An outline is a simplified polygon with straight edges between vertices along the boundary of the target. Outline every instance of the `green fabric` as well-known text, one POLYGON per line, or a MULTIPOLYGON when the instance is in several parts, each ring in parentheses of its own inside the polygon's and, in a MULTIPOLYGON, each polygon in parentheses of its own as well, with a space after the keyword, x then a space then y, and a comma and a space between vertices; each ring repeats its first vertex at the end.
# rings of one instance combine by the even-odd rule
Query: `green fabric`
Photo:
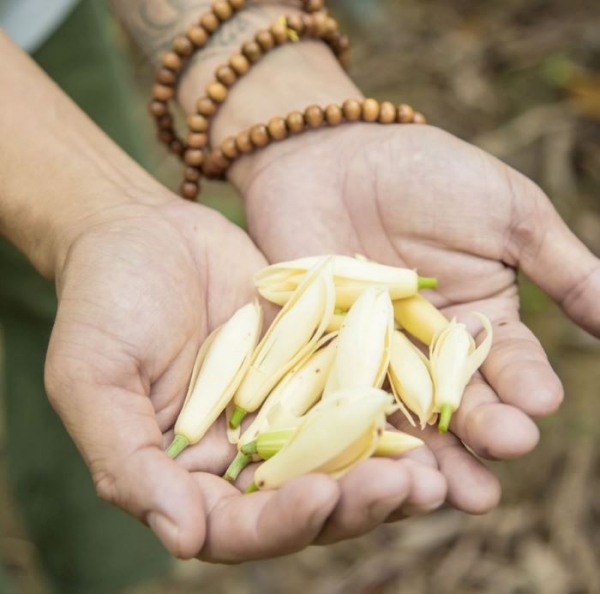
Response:
MULTIPOLYGON (((11 488, 26 520, 30 537, 36 545, 52 591, 58 594, 115 594, 126 585, 166 574, 171 563, 169 556, 146 528, 116 509, 100 501, 95 492, 87 469, 59 420, 48 404, 43 387, 43 365, 56 305, 53 287, 36 274, 21 255, 0 239, 0 321, 4 332, 8 466, 11 488)), ((104 130, 138 161, 142 161, 141 143, 136 135, 131 98, 134 92, 127 64, 118 51, 103 0, 88 0, 79 5, 57 33, 33 56, 38 62, 104 130)), ((0 594, 9 591, 0 573, 0 594)))

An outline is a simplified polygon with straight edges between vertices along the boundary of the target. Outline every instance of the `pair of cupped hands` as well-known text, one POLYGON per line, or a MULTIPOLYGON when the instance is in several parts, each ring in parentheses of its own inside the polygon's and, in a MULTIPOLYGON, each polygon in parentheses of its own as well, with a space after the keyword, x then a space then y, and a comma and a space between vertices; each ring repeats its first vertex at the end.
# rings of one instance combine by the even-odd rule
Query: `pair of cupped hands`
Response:
MULTIPOLYGON (((384 523, 429 511, 446 502, 467 513, 484 513, 498 504, 500 484, 479 458, 496 460, 522 457, 536 446, 539 432, 533 419, 555 412, 563 397, 562 386, 537 339, 520 320, 516 276, 518 268, 549 294, 579 326, 600 336, 600 278, 598 262, 564 224, 543 192, 532 182, 484 152, 434 127, 412 125, 388 127, 359 124, 310 133, 271 147, 235 166, 232 176, 244 199, 249 235, 209 208, 183 201, 156 183, 156 201, 150 205, 127 199, 83 222, 68 246, 56 276, 59 306, 47 358, 46 379, 50 399, 86 460, 100 496, 148 524, 169 551, 177 557, 232 562, 287 554, 313 544, 326 544, 361 535, 384 523), (278 490, 247 495, 220 477, 236 452, 227 440, 222 419, 198 445, 189 448, 174 462, 164 453, 184 398, 197 349, 209 333, 255 296, 252 275, 268 263, 325 253, 363 255, 378 262, 417 269, 420 274, 439 278, 439 288, 428 297, 448 316, 468 321, 473 310, 487 315, 494 325, 494 342, 487 361, 469 385, 447 435, 430 428, 420 434, 427 445, 401 459, 368 459, 338 481, 321 474, 296 479, 278 490)), ((399 417, 396 426, 407 429, 399 417)))

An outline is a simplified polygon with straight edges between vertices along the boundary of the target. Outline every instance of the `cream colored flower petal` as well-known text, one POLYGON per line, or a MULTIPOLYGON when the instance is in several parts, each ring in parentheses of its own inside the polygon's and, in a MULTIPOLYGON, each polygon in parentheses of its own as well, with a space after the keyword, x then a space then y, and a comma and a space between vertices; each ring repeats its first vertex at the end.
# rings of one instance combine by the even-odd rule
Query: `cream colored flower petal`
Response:
POLYGON ((449 323, 449 321, 436 307, 420 294, 393 301, 395 319, 401 327, 414 337, 428 346, 432 343, 434 336, 446 328, 449 323))
POLYGON ((192 379, 184 405, 175 425, 175 434, 185 437, 190 444, 197 443, 227 406, 247 369, 252 352, 258 340, 262 323, 262 311, 259 305, 255 302, 241 308, 220 328, 210 338, 200 352, 193 370, 192 379))
POLYGON ((394 331, 391 344, 390 364, 388 373, 394 393, 419 419, 422 429, 432 413, 434 404, 433 397, 433 384, 429 369, 429 363, 425 357, 419 350, 402 332, 394 331))
POLYGON ((377 287, 368 287, 361 295, 346 316, 339 333, 337 355, 325 388, 324 396, 328 396, 341 388, 357 386, 369 386, 380 387, 384 380, 389 360, 389 346, 393 329, 393 313, 389 295, 385 288, 377 287))
POLYGON ((235 404, 239 409, 251 412, 258 409, 277 382, 299 361, 312 350, 323 334, 333 314, 335 293, 331 271, 331 263, 329 259, 324 259, 306 275, 301 285, 279 313, 256 349, 248 372, 235 396, 235 404))
POLYGON ((351 449, 353 458, 357 459, 357 454, 353 447, 358 442, 371 446, 371 440, 365 440, 365 434, 371 435, 375 424, 379 422, 385 422, 385 410, 390 406, 391 396, 380 390, 369 388, 363 390, 360 397, 357 391, 343 391, 330 400, 319 404, 308 414, 286 446, 279 452, 260 466, 256 471, 254 482, 259 489, 268 489, 277 488, 292 478, 313 472, 318 472, 324 467, 333 472, 344 469, 331 468, 329 463, 337 458, 344 462, 349 461, 343 454, 351 449))
POLYGON ((256 439, 258 435, 271 427, 284 426, 291 422, 293 418, 302 416, 316 403, 322 394, 326 379, 333 362, 337 346, 332 334, 322 337, 317 346, 330 343, 314 353, 310 353, 291 370, 279 383, 269 395, 261 407, 253 421, 244 432, 240 440, 240 447, 256 439))

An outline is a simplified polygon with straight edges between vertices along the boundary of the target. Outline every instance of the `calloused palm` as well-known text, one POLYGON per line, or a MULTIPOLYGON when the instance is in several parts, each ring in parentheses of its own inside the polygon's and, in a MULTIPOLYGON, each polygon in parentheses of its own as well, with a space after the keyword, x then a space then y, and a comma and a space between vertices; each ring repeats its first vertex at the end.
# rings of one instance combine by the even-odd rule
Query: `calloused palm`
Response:
MULTIPOLYGON (((339 502, 341 490, 336 482, 324 475, 299 478, 278 491, 245 495, 220 477, 236 453, 227 440, 223 418, 200 443, 173 461, 164 453, 184 397, 198 347, 211 330, 228 319, 235 310, 255 296, 251 275, 266 263, 246 234, 209 209, 169 196, 158 206, 127 206, 98 214, 73 243, 57 277, 59 308, 47 358, 46 380, 49 397, 87 462, 100 496, 149 524, 166 547, 176 556, 230 562, 277 555, 303 548, 315 540, 339 502)), ((421 500, 411 474, 417 465, 404 464, 390 480, 382 480, 383 490, 362 489, 363 515, 348 518, 341 530, 344 535, 353 532, 363 516, 381 521, 395 509, 421 500)), ((437 484, 436 504, 443 500, 446 483, 436 470, 425 468, 419 475, 437 484)), ((381 459, 379 468, 385 470, 392 461, 381 459)))
POLYGON ((469 312, 479 311, 491 318, 494 328, 493 347, 480 375, 470 383, 459 412, 454 416, 450 434, 441 436, 429 430, 426 437, 449 484, 448 500, 458 508, 475 513, 487 511, 497 503, 500 491, 497 480, 460 442, 482 457, 496 459, 514 458, 529 452, 538 442, 538 430, 532 419, 555 411, 563 398, 562 387, 537 339, 520 320, 516 276, 517 267, 555 299, 572 319, 589 331, 600 336, 600 264, 568 229, 540 189, 532 182, 484 152, 434 127, 355 125, 314 132, 272 147, 236 166, 234 180, 250 180, 240 188, 246 200, 250 234, 271 262, 317 253, 359 253, 383 263, 416 268, 420 274, 439 278, 439 288, 428 295, 449 317, 456 316, 470 324, 474 332, 480 331, 469 312))

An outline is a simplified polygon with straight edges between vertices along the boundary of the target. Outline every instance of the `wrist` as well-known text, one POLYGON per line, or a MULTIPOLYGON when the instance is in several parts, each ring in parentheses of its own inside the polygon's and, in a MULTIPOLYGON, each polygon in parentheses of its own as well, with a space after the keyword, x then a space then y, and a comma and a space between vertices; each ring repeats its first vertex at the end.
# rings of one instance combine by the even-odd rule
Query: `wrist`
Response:
MULTIPOLYGON (((264 54, 228 91, 226 101, 221 104, 211 123, 210 140, 213 147, 218 146, 224 139, 235 135, 254 124, 265 123, 274 116, 284 116, 291 111, 302 110, 309 104, 341 103, 349 97, 362 97, 360 92, 341 67, 330 48, 323 41, 303 40, 297 43, 288 43, 264 54)), ((258 11, 248 10, 235 17, 236 21, 222 25, 222 33, 194 58, 182 77, 178 90, 178 99, 184 111, 188 114, 195 113, 197 99, 205 95, 208 84, 214 80, 217 69, 228 62, 231 55, 238 54, 243 43, 253 38, 258 31, 266 29, 282 15, 296 12, 283 3, 275 6, 263 7, 258 11), (227 39, 227 44, 214 44, 222 39, 227 39)), ((231 178, 237 185, 250 175, 255 162, 262 161, 254 156, 246 156, 236 166, 231 178)), ((275 156, 277 149, 268 152, 275 156)))

